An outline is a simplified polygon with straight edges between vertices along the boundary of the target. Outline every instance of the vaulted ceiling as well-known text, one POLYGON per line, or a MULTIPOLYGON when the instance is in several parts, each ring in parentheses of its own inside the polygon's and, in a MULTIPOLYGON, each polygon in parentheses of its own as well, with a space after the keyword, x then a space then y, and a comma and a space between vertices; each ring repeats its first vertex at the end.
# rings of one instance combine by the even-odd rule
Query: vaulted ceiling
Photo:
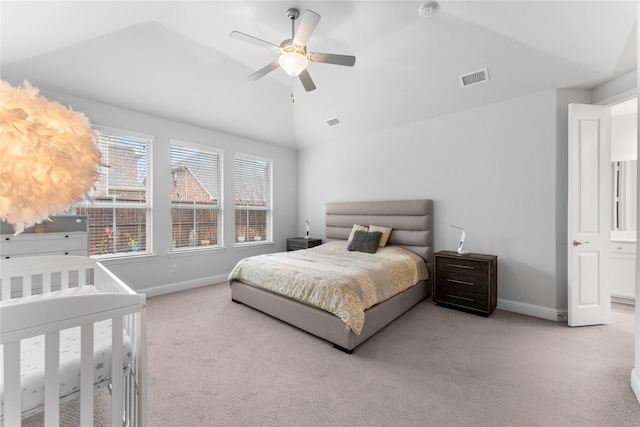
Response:
POLYGON ((33 85, 288 147, 303 148, 329 141, 345 141, 361 135, 552 88, 591 88, 636 69, 636 1, 439 1, 435 13, 424 19, 417 11, 426 1, 34 1, 1 1, 0 76, 14 84, 29 80, 33 85), (256 82, 246 77, 276 59, 276 54, 228 36, 233 29, 276 44, 291 36, 291 24, 285 12, 292 7, 313 10, 322 17, 307 45, 310 51, 353 55, 357 57, 354 68, 311 62, 307 68, 318 89, 307 93, 299 82, 277 69, 256 82), (487 67, 490 81, 462 89, 458 76, 487 67), (343 124, 330 128, 325 120, 337 117, 343 124))

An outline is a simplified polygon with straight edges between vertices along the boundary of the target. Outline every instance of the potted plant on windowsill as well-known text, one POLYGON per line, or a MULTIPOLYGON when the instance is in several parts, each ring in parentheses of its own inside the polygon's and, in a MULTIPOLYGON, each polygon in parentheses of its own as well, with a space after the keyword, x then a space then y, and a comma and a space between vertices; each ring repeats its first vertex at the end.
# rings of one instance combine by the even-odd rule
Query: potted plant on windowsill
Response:
POLYGON ((139 247, 138 249, 139 242, 131 237, 130 237, 128 241, 128 243, 130 247, 132 252, 138 252, 139 247))

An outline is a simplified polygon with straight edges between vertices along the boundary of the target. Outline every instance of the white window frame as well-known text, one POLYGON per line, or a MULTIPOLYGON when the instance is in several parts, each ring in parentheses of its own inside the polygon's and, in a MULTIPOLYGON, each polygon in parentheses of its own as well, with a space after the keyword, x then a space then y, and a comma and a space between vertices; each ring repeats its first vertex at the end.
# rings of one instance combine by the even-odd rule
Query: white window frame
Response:
POLYGON ((234 160, 234 236, 233 238, 235 246, 239 247, 264 244, 273 244, 273 187, 274 159, 241 152, 236 152, 234 160), (235 183, 238 177, 235 175, 236 160, 253 160, 268 163, 269 167, 269 182, 266 183, 266 190, 268 194, 266 199, 267 207, 247 206, 236 205, 235 183), (238 209, 262 211, 266 211, 266 226, 267 236, 263 239, 258 241, 252 240, 248 240, 243 242, 237 241, 235 225, 236 212, 238 209))
MULTIPOLYGON (((187 141, 175 139, 170 139, 170 170, 172 166, 172 160, 171 155, 173 146, 183 147, 215 154, 219 156, 219 186, 218 190, 219 196, 218 207, 206 206, 183 205, 185 207, 202 210, 216 210, 218 214, 217 223, 217 232, 219 237, 216 245, 214 245, 174 248, 171 241, 170 253, 173 253, 205 250, 222 248, 224 244, 224 160, 225 149, 194 143, 187 141)), ((173 223, 172 210, 176 207, 180 207, 180 202, 173 202, 170 200, 171 235, 173 232, 173 223)), ((173 183, 173 175, 171 179, 173 183)))
MULTIPOLYGON (((94 254, 93 257, 100 259, 105 259, 131 257, 135 257, 152 254, 153 242, 153 237, 152 233, 153 227, 152 221, 153 215, 153 152, 155 136, 135 131, 99 125, 94 125, 92 128, 98 132, 124 137, 128 137, 145 140, 147 141, 148 146, 146 150, 147 159, 146 166, 146 178, 145 203, 123 202, 116 202, 96 201, 89 198, 75 204, 73 209, 77 212, 77 208, 112 208, 116 209, 131 208, 145 208, 145 234, 146 238, 144 251, 132 252, 121 252, 101 254, 94 254)), ((103 158, 101 163, 106 164, 103 158)))

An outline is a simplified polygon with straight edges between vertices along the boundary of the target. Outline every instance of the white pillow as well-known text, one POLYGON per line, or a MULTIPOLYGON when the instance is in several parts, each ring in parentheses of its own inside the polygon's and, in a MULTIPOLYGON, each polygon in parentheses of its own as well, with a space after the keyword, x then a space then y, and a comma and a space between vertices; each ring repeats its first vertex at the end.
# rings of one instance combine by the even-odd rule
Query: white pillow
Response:
POLYGON ((368 229, 370 233, 371 232, 378 231, 382 233, 382 235, 379 243, 379 247, 384 247, 387 243, 389 238, 392 231, 392 228, 379 226, 371 225, 370 225, 368 229))
POLYGON ((351 242, 352 241, 356 231, 362 231, 367 232, 369 231, 368 227, 356 224, 354 224, 350 233, 348 240, 348 242, 351 242))

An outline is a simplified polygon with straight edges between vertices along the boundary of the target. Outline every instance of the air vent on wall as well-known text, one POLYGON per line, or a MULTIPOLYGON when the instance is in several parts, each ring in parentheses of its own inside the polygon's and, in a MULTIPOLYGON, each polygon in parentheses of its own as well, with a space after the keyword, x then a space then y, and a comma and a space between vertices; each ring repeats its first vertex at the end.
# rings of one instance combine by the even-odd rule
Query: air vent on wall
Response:
POLYGON ((459 76, 460 83, 462 88, 481 83, 489 81, 488 68, 483 69, 479 70, 463 75, 459 76))
POLYGON ((342 124, 340 120, 336 117, 329 119, 326 120, 327 125, 330 127, 334 127, 342 124))

